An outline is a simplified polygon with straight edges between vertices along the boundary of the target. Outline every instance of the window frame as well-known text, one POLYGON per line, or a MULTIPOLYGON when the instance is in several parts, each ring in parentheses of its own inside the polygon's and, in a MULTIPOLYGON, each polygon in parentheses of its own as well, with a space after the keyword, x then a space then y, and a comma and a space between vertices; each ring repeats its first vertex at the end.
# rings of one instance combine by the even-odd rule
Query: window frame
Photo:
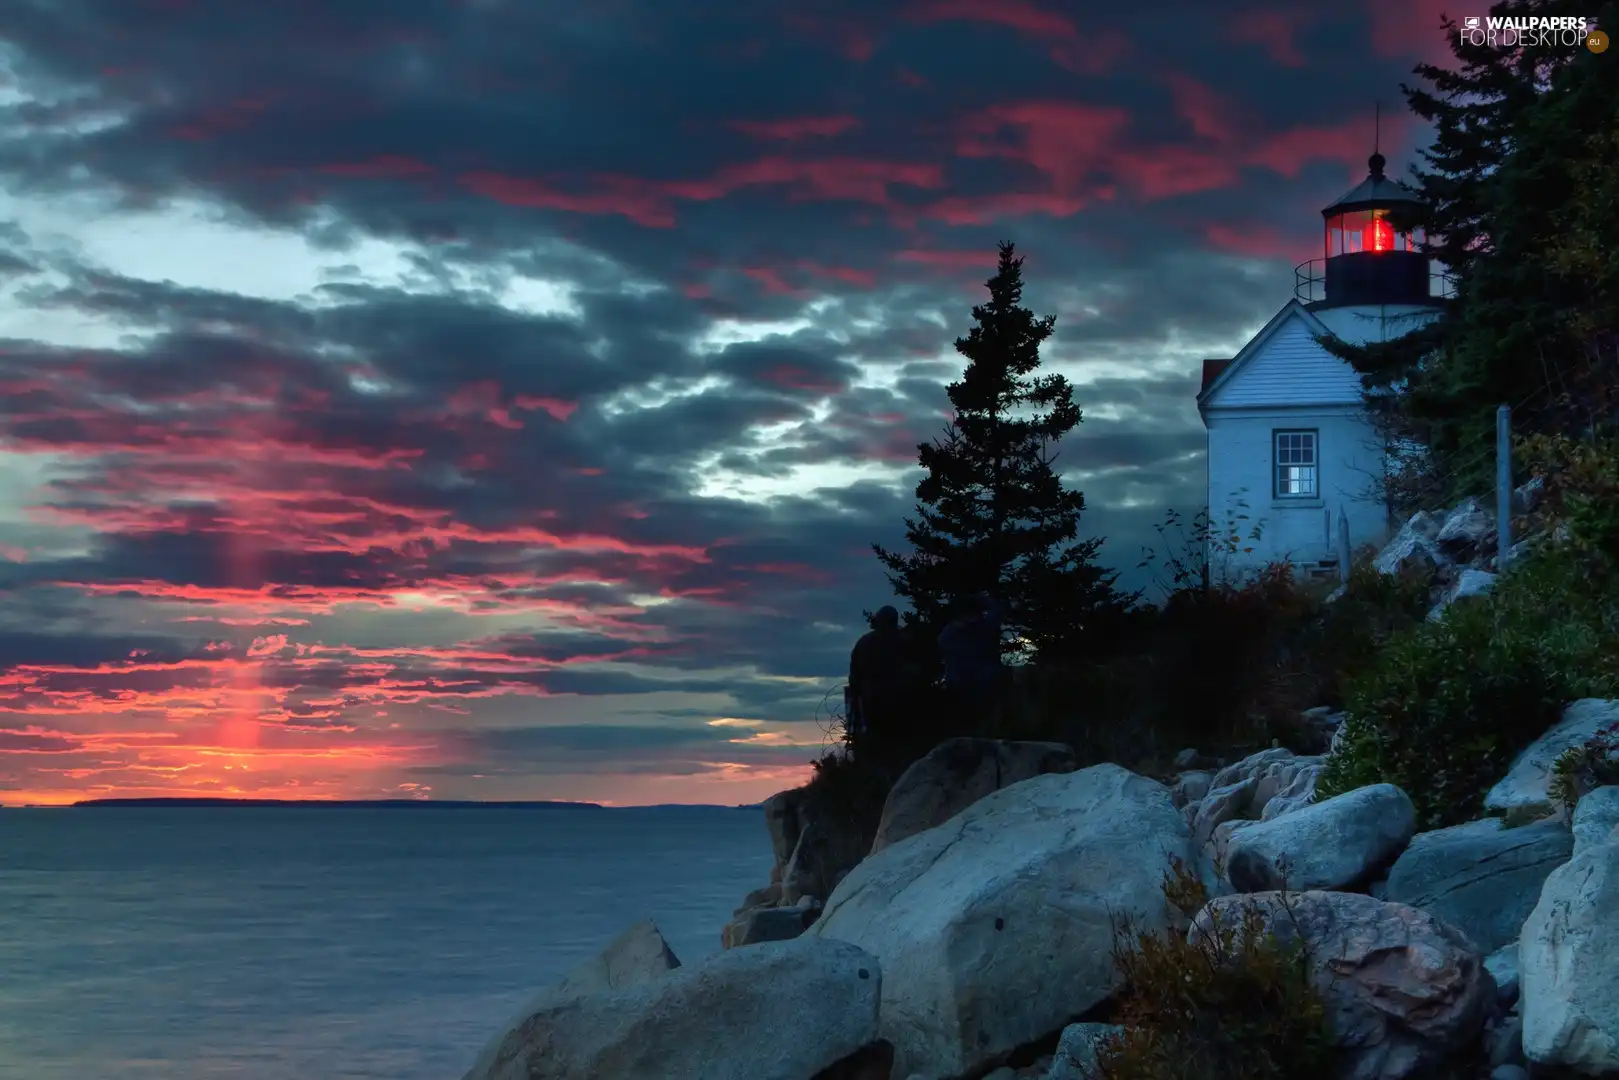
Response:
POLYGON ((1274 501, 1302 503, 1321 500, 1321 462, 1319 428, 1274 428, 1271 432, 1271 465, 1272 497, 1274 501), (1312 471, 1309 493, 1283 492, 1281 469, 1286 466, 1309 467, 1312 471), (1284 462, 1280 459, 1283 436, 1309 436, 1309 462, 1284 462))

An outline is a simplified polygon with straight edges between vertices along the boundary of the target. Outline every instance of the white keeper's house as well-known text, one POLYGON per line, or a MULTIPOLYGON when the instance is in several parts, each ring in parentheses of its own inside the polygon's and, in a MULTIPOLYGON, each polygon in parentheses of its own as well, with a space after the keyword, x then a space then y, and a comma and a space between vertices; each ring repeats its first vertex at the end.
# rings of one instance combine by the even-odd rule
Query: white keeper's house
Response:
POLYGON ((1297 266, 1295 295, 1233 358, 1204 360, 1198 407, 1207 431, 1207 506, 1215 523, 1230 523, 1238 513, 1249 516, 1238 525, 1245 538, 1258 525, 1261 537, 1235 556, 1211 550, 1211 573, 1229 581, 1273 561, 1286 560, 1305 576, 1338 576, 1344 519, 1350 550, 1385 541, 1390 533, 1389 511, 1376 486, 1388 460, 1385 442, 1366 414, 1358 373, 1318 342, 1330 335, 1356 344, 1397 338, 1438 315, 1444 303, 1444 277, 1418 249, 1422 238, 1399 230, 1398 219, 1418 201, 1413 190, 1385 175, 1385 158, 1372 154, 1367 178, 1324 211, 1324 255, 1297 266))

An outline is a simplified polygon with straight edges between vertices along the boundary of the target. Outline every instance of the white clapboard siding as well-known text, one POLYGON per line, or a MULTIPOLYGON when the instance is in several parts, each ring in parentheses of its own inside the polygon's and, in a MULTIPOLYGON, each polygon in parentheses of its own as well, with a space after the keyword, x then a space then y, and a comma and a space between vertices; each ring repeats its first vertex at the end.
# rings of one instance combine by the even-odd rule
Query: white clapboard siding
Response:
POLYGON ((1255 353, 1234 363, 1228 377, 1205 404, 1205 408, 1235 408, 1298 405, 1357 404, 1362 400, 1360 378, 1349 363, 1327 351, 1316 341, 1309 318, 1297 312, 1274 331, 1255 353))

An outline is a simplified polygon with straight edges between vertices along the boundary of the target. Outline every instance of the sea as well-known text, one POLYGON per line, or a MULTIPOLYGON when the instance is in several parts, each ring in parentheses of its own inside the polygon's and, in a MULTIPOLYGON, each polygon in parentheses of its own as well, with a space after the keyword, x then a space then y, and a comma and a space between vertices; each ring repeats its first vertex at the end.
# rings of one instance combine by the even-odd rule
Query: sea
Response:
POLYGON ((0 1079, 26 1080, 460 1080, 485 1042, 502 1030, 524 1001, 642 917, 654 919, 684 964, 718 952, 720 930, 746 892, 767 882, 772 855, 758 808, 329 808, 251 807, 0 809, 0 1079))

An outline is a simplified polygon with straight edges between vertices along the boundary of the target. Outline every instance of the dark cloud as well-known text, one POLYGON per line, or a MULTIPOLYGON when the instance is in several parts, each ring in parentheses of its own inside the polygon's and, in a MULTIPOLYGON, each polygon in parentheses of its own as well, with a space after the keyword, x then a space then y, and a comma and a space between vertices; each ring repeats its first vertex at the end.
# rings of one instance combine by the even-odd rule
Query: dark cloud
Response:
MULTIPOLYGON (((225 790, 232 778, 194 766, 204 748, 258 756, 264 791, 356 792, 424 776, 453 796, 479 775, 592 776, 624 799, 653 778, 690 777, 689 797, 730 776, 783 784, 819 740, 811 721, 836 683, 861 611, 887 599, 870 543, 900 544, 917 444, 938 434, 961 360, 952 352, 1003 237, 1028 255, 1029 303, 1060 318, 1046 360, 1073 379, 1088 420, 1059 451, 1111 563, 1131 571, 1165 506, 1195 506, 1203 480, 1194 397, 1199 360, 1234 347, 1289 296, 1291 263, 1314 253, 1319 206, 1352 182, 1371 144, 1371 107, 1434 43, 1432 5, 1377 0, 1325 9, 1177 0, 1138 12, 1092 2, 925 0, 863 5, 601 4, 571 10, 496 0, 362 0, 264 5, 173 0, 20 0, 7 10, 0 179, 18 218, 0 236, 0 450, 12 466, 0 487, 0 787, 56 797, 85 786, 148 791, 182 763, 201 790, 225 790)), ((1403 154, 1421 133, 1389 118, 1383 149, 1403 154)))

